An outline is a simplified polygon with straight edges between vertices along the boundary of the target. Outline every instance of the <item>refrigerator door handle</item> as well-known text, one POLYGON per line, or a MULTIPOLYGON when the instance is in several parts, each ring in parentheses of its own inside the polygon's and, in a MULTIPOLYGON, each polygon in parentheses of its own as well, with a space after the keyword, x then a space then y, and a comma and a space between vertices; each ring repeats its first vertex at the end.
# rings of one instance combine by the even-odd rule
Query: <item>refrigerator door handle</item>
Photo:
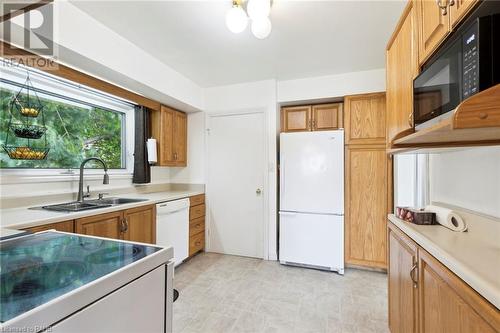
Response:
POLYGON ((285 191, 285 159, 283 155, 280 158, 280 188, 279 192, 280 196, 280 206, 282 207, 284 203, 285 191))

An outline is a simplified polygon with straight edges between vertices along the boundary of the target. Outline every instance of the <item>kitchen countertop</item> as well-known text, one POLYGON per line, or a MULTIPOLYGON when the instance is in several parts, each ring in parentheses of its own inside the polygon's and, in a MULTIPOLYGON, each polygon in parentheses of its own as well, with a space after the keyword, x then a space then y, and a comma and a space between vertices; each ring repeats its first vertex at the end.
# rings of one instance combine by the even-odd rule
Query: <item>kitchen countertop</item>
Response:
POLYGON ((113 195, 109 197, 134 198, 148 199, 147 201, 125 204, 102 208, 77 212, 58 212, 39 209, 29 209, 29 207, 12 208, 0 210, 0 228, 20 229, 76 219, 78 218, 102 214, 116 211, 164 202, 188 197, 204 193, 204 191, 198 190, 169 190, 165 191, 148 193, 129 193, 113 195))
POLYGON ((417 225, 401 220, 392 214, 388 215, 389 220, 423 248, 500 310, 500 220, 492 219, 459 210, 459 213, 468 225, 468 232, 454 232, 440 225, 417 225))

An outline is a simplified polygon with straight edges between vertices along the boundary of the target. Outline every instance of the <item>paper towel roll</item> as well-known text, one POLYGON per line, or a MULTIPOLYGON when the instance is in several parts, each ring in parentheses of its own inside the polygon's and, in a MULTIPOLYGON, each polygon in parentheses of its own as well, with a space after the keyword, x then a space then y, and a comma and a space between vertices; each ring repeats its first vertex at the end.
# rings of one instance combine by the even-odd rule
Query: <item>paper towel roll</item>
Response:
POLYGON ((425 210, 436 213, 436 218, 438 223, 447 228, 453 231, 462 232, 467 231, 467 226, 465 222, 460 215, 453 210, 437 206, 429 205, 425 207, 425 210))
POLYGON ((152 138, 151 138, 147 140, 147 150, 148 162, 151 164, 153 164, 157 162, 157 147, 156 140, 152 138))

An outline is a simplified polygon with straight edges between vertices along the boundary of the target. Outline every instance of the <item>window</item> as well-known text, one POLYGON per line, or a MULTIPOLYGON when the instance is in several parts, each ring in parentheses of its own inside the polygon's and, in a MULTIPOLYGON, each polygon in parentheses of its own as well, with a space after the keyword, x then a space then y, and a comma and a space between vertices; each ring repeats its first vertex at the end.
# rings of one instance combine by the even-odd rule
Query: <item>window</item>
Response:
MULTIPOLYGON (((130 162, 132 156, 130 146, 133 142, 133 131, 133 105, 110 96, 90 89, 81 87, 67 81, 52 77, 46 74, 30 70, 30 77, 37 95, 43 105, 43 116, 46 129, 45 136, 36 140, 30 140, 16 137, 9 125, 9 120, 11 115, 10 100, 23 88, 27 73, 26 69, 16 68, 2 68, 2 73, 0 85, 0 143, 3 147, 8 134, 8 144, 18 147, 42 147, 46 144, 50 149, 45 160, 33 160, 11 159, 7 153, 2 149, 0 164, 1 169, 74 169, 79 168, 81 161, 88 157, 99 157, 105 161, 110 169, 125 169, 133 167, 130 162)), ((12 123, 21 124, 27 120, 15 110, 12 114, 12 123)), ((41 116, 31 119, 32 124, 41 125, 42 121, 41 116)), ((99 164, 89 163, 88 167, 102 168, 99 164)))

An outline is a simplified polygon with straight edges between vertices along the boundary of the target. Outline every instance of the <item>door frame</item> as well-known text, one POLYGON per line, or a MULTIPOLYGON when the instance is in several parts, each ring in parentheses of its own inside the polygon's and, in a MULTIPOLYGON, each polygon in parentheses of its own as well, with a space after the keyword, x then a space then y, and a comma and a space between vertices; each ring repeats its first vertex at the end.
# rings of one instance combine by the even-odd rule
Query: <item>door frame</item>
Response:
MULTIPOLYGON (((268 143, 269 137, 267 113, 267 109, 262 107, 243 109, 232 111, 211 112, 206 114, 205 119, 205 176, 206 182, 205 187, 206 197, 205 201, 207 213, 210 211, 211 201, 210 203, 211 192, 209 168, 210 144, 210 121, 212 118, 233 116, 240 116, 250 114, 262 114, 262 123, 264 135, 263 148, 264 157, 262 167, 263 178, 262 191, 262 216, 262 259, 269 260, 270 255, 269 240, 269 230, 270 226, 269 215, 269 172, 268 168, 269 164, 269 150, 268 143)), ((206 226, 205 235, 207 252, 211 251, 211 242, 210 231, 212 227, 212 223, 210 213, 206 214, 206 226)))

